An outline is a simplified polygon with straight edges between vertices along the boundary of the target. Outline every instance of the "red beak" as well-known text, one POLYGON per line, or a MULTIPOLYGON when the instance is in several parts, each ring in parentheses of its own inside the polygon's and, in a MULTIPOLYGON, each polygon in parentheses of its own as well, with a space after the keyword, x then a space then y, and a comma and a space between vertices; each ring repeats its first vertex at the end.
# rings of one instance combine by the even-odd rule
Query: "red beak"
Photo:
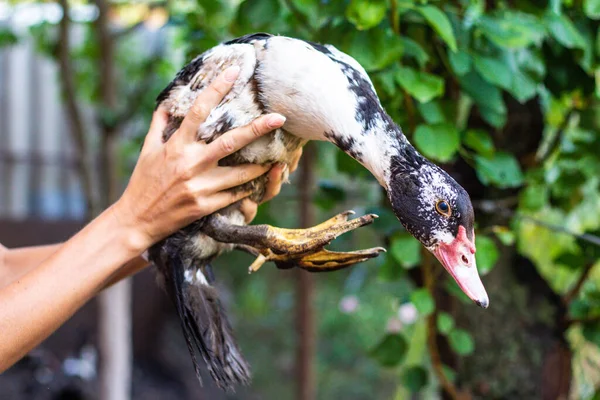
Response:
POLYGON ((489 298, 478 274, 476 266, 475 254, 476 250, 473 242, 467 238, 465 227, 459 225, 458 236, 450 243, 441 243, 432 251, 436 257, 455 280, 464 293, 478 305, 483 308, 487 308, 489 304, 489 298))

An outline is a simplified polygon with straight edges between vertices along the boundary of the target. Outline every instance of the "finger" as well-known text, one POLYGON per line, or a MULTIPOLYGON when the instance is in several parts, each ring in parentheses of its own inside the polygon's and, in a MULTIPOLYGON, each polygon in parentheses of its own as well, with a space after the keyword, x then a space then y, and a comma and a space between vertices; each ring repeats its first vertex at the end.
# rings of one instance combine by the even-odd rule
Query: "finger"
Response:
POLYGON ((283 173, 287 165, 283 163, 279 163, 272 167, 268 174, 268 181, 265 190, 265 194, 262 201, 263 203, 270 200, 279 194, 280 190, 281 190, 282 178, 283 173))
POLYGON ((298 167, 299 162, 303 153, 303 149, 302 147, 298 149, 294 155, 294 157, 289 165, 289 169, 291 173, 292 172, 295 171, 298 167))
POLYGON ((163 133, 167 125, 168 121, 169 115, 166 109, 160 106, 154 111, 153 115, 149 130, 146 136, 144 144, 147 145, 156 147, 162 144, 162 139, 163 133))
POLYGON ((262 175, 268 171, 270 167, 269 165, 246 164, 233 167, 218 167, 217 173, 214 178, 215 186, 215 191, 220 191, 232 188, 246 183, 262 175))
POLYGON ((224 208, 230 205, 247 197, 251 194, 251 191, 222 191, 206 198, 202 201, 205 215, 215 212, 224 208))
POLYGON ((245 223, 248 224, 256 217, 258 207, 257 203, 256 203, 248 198, 244 198, 241 203, 240 210, 244 216, 245 220, 245 223))
POLYGON ((233 86, 239 74, 240 70, 240 66, 231 66, 222 73, 206 88, 199 93, 193 104, 181 124, 179 131, 181 138, 190 141, 195 141, 199 125, 206 120, 210 113, 221 101, 233 86))
POLYGON ((205 150, 209 157, 205 160, 209 162, 215 162, 237 151, 253 141, 269 132, 282 126, 285 122, 285 117, 279 114, 273 113, 255 119, 251 124, 231 130, 209 144, 205 150))

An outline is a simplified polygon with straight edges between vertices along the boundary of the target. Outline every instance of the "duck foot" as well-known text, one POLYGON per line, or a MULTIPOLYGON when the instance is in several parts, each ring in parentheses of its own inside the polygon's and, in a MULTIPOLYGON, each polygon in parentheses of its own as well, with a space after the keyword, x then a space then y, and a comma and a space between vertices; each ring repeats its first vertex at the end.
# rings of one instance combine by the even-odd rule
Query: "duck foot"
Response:
POLYGON ((228 243, 235 243, 237 248, 258 256, 250 268, 250 272, 256 272, 266 261, 273 261, 281 268, 289 268, 296 266, 311 271, 330 271, 340 269, 377 256, 384 249, 379 247, 360 251, 344 253, 327 251, 324 247, 340 235, 373 222, 377 215, 371 213, 348 221, 349 216, 353 215, 354 211, 346 211, 335 216, 320 224, 310 228, 302 229, 291 229, 279 228, 267 225, 256 225, 244 226, 232 225, 219 215, 215 215, 208 220, 202 229, 204 233, 216 240, 228 243))
POLYGON ((249 268, 249 273, 256 272, 265 262, 270 261, 275 262, 278 268, 283 269, 298 267, 310 272, 328 272, 342 269, 378 256, 382 252, 387 251, 381 247, 376 247, 363 250, 348 252, 335 252, 322 248, 303 254, 275 254, 268 250, 259 253, 256 259, 249 268))

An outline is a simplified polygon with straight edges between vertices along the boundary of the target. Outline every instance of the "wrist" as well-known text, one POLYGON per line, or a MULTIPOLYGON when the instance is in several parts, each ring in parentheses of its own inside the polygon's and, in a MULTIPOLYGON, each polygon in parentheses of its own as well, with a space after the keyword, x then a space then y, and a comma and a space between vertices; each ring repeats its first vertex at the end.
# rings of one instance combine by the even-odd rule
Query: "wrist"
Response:
POLYGON ((116 224, 116 232, 118 232, 122 242, 128 250, 136 256, 140 255, 151 246, 153 242, 139 218, 134 215, 130 209, 129 211, 121 198, 107 210, 116 224))

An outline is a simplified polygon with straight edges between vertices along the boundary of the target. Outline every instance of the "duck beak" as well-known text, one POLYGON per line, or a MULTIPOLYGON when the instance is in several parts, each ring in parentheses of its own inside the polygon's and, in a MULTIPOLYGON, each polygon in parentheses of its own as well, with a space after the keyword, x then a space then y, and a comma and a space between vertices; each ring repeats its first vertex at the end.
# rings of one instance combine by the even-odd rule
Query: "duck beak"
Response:
MULTIPOLYGON (((450 243, 441 243, 432 251, 436 257, 455 280, 463 292, 478 305, 483 308, 487 308, 489 304, 489 299, 478 273, 476 265, 475 254, 476 249, 473 242, 467 237, 465 227, 459 226, 458 236, 450 243)), ((474 233, 472 236, 474 242, 474 233)))

